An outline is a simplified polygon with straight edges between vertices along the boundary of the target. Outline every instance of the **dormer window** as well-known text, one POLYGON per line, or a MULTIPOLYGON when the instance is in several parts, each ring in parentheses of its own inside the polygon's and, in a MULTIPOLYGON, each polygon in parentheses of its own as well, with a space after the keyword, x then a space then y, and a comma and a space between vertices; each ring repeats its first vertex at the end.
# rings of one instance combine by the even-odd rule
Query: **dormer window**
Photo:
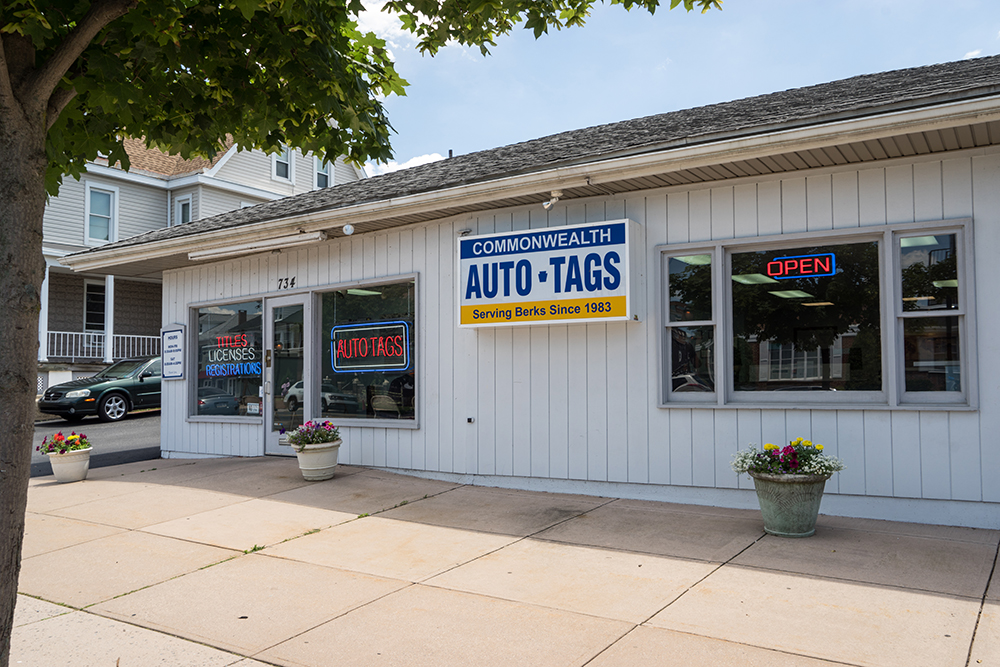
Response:
POLYGON ((288 147, 284 147, 280 152, 272 155, 272 179, 294 183, 294 163, 292 150, 288 147))
POLYGON ((331 164, 328 162, 319 158, 318 156, 314 156, 315 167, 314 176, 314 189, 326 188, 332 185, 331 170, 331 164))
POLYGON ((190 195, 179 197, 175 200, 174 224, 177 225, 184 224, 190 222, 192 218, 192 199, 190 195))

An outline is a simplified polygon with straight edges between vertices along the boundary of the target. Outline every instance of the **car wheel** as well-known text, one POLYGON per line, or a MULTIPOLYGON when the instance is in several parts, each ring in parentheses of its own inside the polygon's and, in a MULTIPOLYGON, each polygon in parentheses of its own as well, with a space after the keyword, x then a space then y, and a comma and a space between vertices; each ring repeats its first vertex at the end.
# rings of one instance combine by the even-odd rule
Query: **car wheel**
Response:
POLYGON ((289 411, 293 413, 297 410, 298 406, 298 402, 295 397, 289 397, 286 401, 286 406, 289 411))
POLYGON ((98 416, 101 421, 108 422, 118 421, 124 418, 128 411, 128 403, 124 396, 120 394, 115 393, 107 395, 100 400, 98 411, 98 416))
POLYGON ((322 412, 326 412, 328 408, 328 404, 325 398, 323 398, 322 400, 321 398, 321 402, 322 412))

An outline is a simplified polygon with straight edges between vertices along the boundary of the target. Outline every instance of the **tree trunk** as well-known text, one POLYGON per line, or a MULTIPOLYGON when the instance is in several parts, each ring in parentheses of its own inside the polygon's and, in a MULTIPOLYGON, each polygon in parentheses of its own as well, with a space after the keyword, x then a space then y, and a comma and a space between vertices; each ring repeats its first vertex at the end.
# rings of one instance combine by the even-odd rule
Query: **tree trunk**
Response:
POLYGON ((20 109, 0 106, 0 435, 0 591, 0 666, 8 666, 24 528, 27 488, 29 480, 37 377, 38 323, 44 267, 42 252, 42 224, 45 201, 44 181, 46 166, 44 112, 28 119, 20 109))

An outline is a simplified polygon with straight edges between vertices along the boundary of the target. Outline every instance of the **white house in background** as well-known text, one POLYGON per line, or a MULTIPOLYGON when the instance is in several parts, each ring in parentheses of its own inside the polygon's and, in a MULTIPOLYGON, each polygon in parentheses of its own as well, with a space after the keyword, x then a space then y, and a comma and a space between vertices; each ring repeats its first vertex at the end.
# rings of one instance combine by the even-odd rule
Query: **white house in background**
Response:
POLYGON ((80 180, 65 179, 58 196, 49 200, 45 209, 43 246, 46 268, 39 322, 38 393, 42 393, 46 387, 89 374, 120 358, 159 353, 162 290, 160 279, 117 279, 113 276, 75 273, 59 263, 59 258, 75 252, 108 244, 150 231, 183 224, 234 210, 363 178, 365 173, 340 159, 332 163, 289 149, 270 156, 259 150, 239 151, 235 144, 212 160, 196 159, 187 160, 145 147, 141 140, 125 140, 132 167, 126 172, 102 159, 90 164, 80 180))

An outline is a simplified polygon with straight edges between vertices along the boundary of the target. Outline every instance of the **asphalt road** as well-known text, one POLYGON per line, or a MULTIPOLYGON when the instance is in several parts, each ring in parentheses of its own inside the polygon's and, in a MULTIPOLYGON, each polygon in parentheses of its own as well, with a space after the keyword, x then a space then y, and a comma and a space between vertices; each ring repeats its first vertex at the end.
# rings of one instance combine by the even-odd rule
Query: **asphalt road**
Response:
POLYGON ((31 472, 32 477, 51 475, 51 469, 47 456, 34 450, 45 438, 60 431, 67 435, 74 431, 85 434, 92 445, 91 464, 93 468, 136 461, 156 459, 160 457, 160 410, 128 414, 125 419, 116 423, 105 423, 92 416, 71 424, 61 419, 35 424, 31 472))

